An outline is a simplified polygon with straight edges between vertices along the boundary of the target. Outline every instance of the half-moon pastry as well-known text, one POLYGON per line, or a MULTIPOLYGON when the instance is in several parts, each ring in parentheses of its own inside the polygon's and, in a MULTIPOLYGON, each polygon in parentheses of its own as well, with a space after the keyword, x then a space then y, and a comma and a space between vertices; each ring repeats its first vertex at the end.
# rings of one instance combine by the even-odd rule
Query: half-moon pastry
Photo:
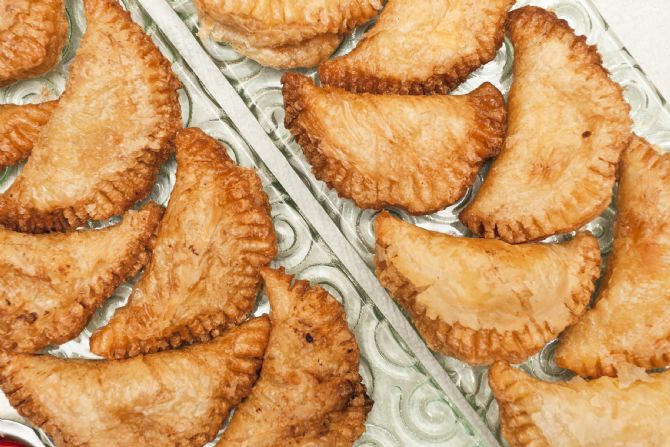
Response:
POLYGON ((501 154, 494 163, 476 198, 461 214, 461 219, 471 231, 487 238, 500 238, 512 244, 542 239, 548 236, 576 230, 596 217, 610 204, 619 156, 632 139, 628 104, 624 100, 621 86, 610 79, 596 48, 588 45, 584 36, 578 37, 564 20, 559 20, 554 13, 535 7, 525 7, 511 13, 508 26, 515 49, 514 79, 509 100, 509 121, 506 141, 501 154))
POLYGON ((212 440, 223 425, 231 409, 249 394, 260 369, 270 330, 269 318, 261 317, 234 328, 209 343, 119 361, 67 360, 46 356, 0 354, 0 385, 11 403, 22 415, 49 434, 58 447, 99 447, 122 446, 145 447, 199 447, 212 440))
POLYGON ((0 105, 0 168, 16 164, 29 156, 39 137, 41 131, 48 121, 57 103, 56 100, 39 104, 16 105, 12 104, 0 105))
POLYGON ((15 81, 39 76, 49 71, 60 60, 62 51, 67 39, 68 27, 66 16, 64 0, 0 0, 0 87, 7 85, 15 81))
POLYGON ((501 359, 518 363, 538 351, 584 313, 594 290, 594 282, 600 274, 600 252, 597 240, 589 234, 582 233, 569 242, 560 245, 530 244, 516 246, 495 240, 460 238, 425 230, 402 221, 385 212, 376 219, 377 246, 376 257, 377 276, 390 293, 412 316, 413 323, 432 349, 472 364, 489 364, 501 359))
POLYGON ((272 329, 260 377, 251 394, 238 408, 218 447, 259 447, 282 446, 286 447, 309 446, 349 447, 362 435, 366 418, 373 404, 366 396, 359 372, 359 350, 354 337, 348 328, 342 306, 321 287, 310 287, 309 282, 296 280, 280 271, 264 269, 263 276, 270 301, 272 329))
POLYGON ((41 232, 74 228, 89 220, 103 220, 122 213, 150 192, 161 164, 172 150, 174 134, 181 124, 177 90, 179 83, 172 72, 169 63, 139 26, 135 24, 117 2, 112 0, 85 0, 87 28, 70 71, 70 78, 63 94, 22 172, 7 192, 0 197, 0 224, 25 232, 41 232))
POLYGON ((245 320, 255 304, 261 277, 259 271, 275 257, 277 248, 268 199, 256 171, 239 167, 229 158, 223 145, 198 129, 185 129, 177 135, 177 179, 163 220, 161 224, 149 266, 130 297, 128 305, 118 310, 108 325, 95 332, 90 341, 92 351, 107 358, 123 358, 208 340, 224 330, 245 320))
POLYGON ((670 437, 669 419, 666 411, 670 389, 670 372, 643 376, 632 382, 605 377, 587 382, 577 377, 569 382, 552 383, 542 382, 506 364, 497 363, 489 370, 489 381, 499 406, 503 435, 511 447, 598 447, 607 446, 630 447, 665 447, 670 437))
POLYGON ((260 63, 277 68, 287 68, 313 66, 324 60, 337 49, 342 40, 342 36, 373 17, 382 6, 381 0, 325 0, 316 2, 307 0, 252 1, 240 0, 195 0, 202 24, 202 32, 214 40, 228 42, 237 50, 260 63))
POLYGON ((389 0, 377 23, 364 37, 357 47, 348 55, 322 64, 319 69, 319 77, 324 84, 343 88, 356 92, 415 94, 447 93, 463 82, 473 71, 494 58, 503 41, 505 20, 514 0, 389 0))
POLYGON ((498 154, 504 139, 506 114, 504 98, 494 86, 487 83, 468 95, 456 96, 417 96, 354 94, 335 88, 317 88, 306 76, 288 72, 283 79, 283 91, 286 111, 285 124, 295 136, 312 165, 315 176, 337 190, 341 196, 353 199, 359 207, 379 209, 388 206, 398 206, 414 214, 430 214, 456 202, 473 182, 485 160, 498 154))
POLYGON ((556 364, 585 376, 616 375, 617 366, 622 363, 631 363, 646 369, 667 366, 670 362, 670 154, 661 154, 642 138, 636 138, 622 157, 617 203, 618 212, 616 222, 613 252, 609 260, 601 294, 595 306, 573 327, 566 331, 556 353, 556 364))
POLYGON ((35 352, 51 344, 61 344, 71 339, 81 332, 94 312, 117 287, 136 274, 147 263, 150 256, 152 240, 162 214, 162 206, 151 203, 141 210, 127 212, 121 223, 106 229, 41 235, 18 233, 0 227, 0 336, 0 349, 21 352, 35 352))

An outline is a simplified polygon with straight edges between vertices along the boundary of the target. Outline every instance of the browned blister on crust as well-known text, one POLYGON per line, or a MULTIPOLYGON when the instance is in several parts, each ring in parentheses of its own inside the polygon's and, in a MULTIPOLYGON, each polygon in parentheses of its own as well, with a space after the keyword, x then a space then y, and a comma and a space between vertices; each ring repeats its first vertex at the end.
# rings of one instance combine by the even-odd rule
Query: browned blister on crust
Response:
POLYGON ((508 26, 515 49, 514 80, 510 94, 507 138, 501 154, 494 163, 476 198, 461 214, 461 219, 471 231, 487 238, 500 238, 512 244, 542 239, 550 235, 572 231, 581 227, 603 212, 610 202, 620 155, 632 138, 628 104, 624 100, 622 88, 608 77, 596 48, 587 44, 585 36, 577 37, 565 20, 560 20, 552 13, 536 7, 526 7, 511 13, 508 26))
POLYGON ((108 325, 95 332, 91 339, 91 351, 108 358, 121 358, 168 349, 195 342, 202 342, 216 336, 224 330, 245 320, 254 305, 261 279, 260 270, 276 256, 277 247, 268 198, 255 171, 236 166, 226 153, 224 146, 198 129, 185 129, 177 135, 177 181, 160 228, 150 264, 130 297, 128 305, 118 310, 108 325))
POLYGON ((600 253, 597 240, 589 234, 582 233, 568 243, 557 245, 528 244, 516 246, 493 240, 460 238, 425 230, 402 221, 384 212, 376 220, 376 273, 382 284, 397 301, 411 314, 413 323, 432 349, 472 364, 491 364, 498 359, 518 363, 535 353, 583 314, 594 290, 594 282, 600 274, 600 253))
POLYGON ((28 157, 39 137, 41 131, 48 121, 57 103, 56 100, 39 104, 13 105, 14 104, 0 105, 0 167, 14 165, 28 157))
POLYGON ((506 111, 503 96, 493 85, 486 83, 468 95, 427 97, 392 95, 354 94, 335 88, 317 88, 306 76, 288 72, 283 78, 283 92, 286 112, 285 125, 293 134, 310 162, 315 176, 337 190, 340 196, 352 199, 359 207, 379 209, 389 206, 400 207, 413 214, 430 214, 451 205, 463 196, 472 183, 486 159, 497 155, 502 145, 505 131, 506 111))
POLYGON ((22 415, 45 431, 59 447, 98 447, 121 446, 148 447, 200 447, 213 439, 233 407, 249 394, 260 370, 270 331, 268 317, 260 317, 234 328, 211 342, 178 350, 147 355, 121 361, 67 360, 46 356, 0 354, 0 385, 11 403, 22 415))
POLYGON ((503 41, 505 20, 514 0, 421 0, 417 1, 389 0, 377 23, 350 54, 322 64, 319 69, 319 77, 324 84, 344 88, 353 92, 388 93, 410 94, 417 95, 449 92, 463 82, 473 71, 494 58, 503 41))
POLYGON ((248 399, 239 406, 218 447, 287 447, 308 446, 349 447, 362 435, 366 418, 373 404, 367 397, 359 373, 359 349, 353 335, 347 326, 346 317, 342 306, 321 287, 310 287, 309 282, 297 280, 281 271, 265 269, 263 275, 271 307, 272 330, 260 377, 248 399))
POLYGON ((617 213, 613 251, 609 260, 601 294, 595 306, 578 324, 566 331, 556 353, 556 364, 585 376, 616 375, 618 364, 629 363, 648 369, 670 365, 670 154, 662 154, 646 141, 636 137, 622 157, 617 203, 617 213))
POLYGON ((142 30, 118 4, 111 0, 85 0, 87 28, 70 71, 70 77, 66 90, 41 134, 24 169, 7 192, 0 197, 0 224, 25 232, 41 232, 74 228, 89 220, 102 220, 122 213, 150 192, 161 164, 172 150, 174 134, 181 124, 177 90, 179 83, 172 72, 169 63, 142 30))
POLYGON ((591 447, 616 446, 665 447, 670 433, 669 419, 666 411, 670 389, 670 371, 648 376, 643 373, 635 376, 632 381, 605 377, 587 382, 578 377, 568 382, 550 383, 540 381, 517 369, 503 363, 495 363, 489 371, 489 383, 498 402, 503 435, 511 447, 591 447))
POLYGON ((68 29, 64 0, 0 0, 0 87, 7 85, 15 81, 34 77, 42 75, 49 71, 60 60, 62 51, 67 39, 68 29))
POLYGON ((196 0, 202 25, 201 33, 213 40, 229 42, 237 51, 264 65, 279 68, 293 68, 314 66, 325 60, 337 49, 344 35, 372 18, 382 6, 381 0, 327 0, 323 1, 297 0, 264 1, 250 0, 196 0))
POLYGON ((81 332, 94 312, 117 287, 139 272, 149 260, 153 238, 162 214, 162 207, 151 203, 139 211, 128 211, 120 224, 97 231, 85 231, 39 235, 20 233, 0 228, 0 244, 3 248, 0 252, 0 350, 20 352, 35 352, 49 345, 61 344, 71 339, 81 332))

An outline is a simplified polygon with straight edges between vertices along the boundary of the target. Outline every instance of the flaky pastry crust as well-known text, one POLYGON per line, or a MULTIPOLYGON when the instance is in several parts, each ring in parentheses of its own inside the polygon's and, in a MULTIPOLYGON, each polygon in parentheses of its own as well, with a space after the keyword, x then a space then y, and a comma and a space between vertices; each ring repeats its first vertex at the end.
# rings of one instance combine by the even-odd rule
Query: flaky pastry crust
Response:
POLYGON ((350 54, 321 65, 319 69, 319 77, 324 84, 343 88, 355 92, 414 94, 446 93, 458 86, 475 70, 494 58, 503 41, 505 20, 514 0, 423 0, 417 1, 389 0, 377 23, 350 54))
POLYGON ((599 447, 606 446, 629 447, 665 447, 670 433, 666 412, 670 383, 670 372, 644 376, 631 383, 606 377, 587 382, 578 378, 569 382, 549 383, 540 381, 519 370, 502 363, 495 363, 489 371, 489 381, 500 408, 500 417, 503 435, 511 447, 599 447))
POLYGON ((226 153, 224 146, 198 129, 185 129, 177 135, 177 181, 160 228, 150 264, 130 297, 128 305, 118 310, 108 325, 97 331, 91 338, 91 351, 108 358, 125 358, 209 340, 228 328, 245 320, 254 305, 261 279, 260 270, 276 256, 277 247, 268 198, 255 171, 236 166, 226 153))
POLYGON ((272 67, 278 69, 288 69, 304 67, 312 67, 317 65, 332 55, 342 42, 342 36, 335 34, 323 34, 307 40, 300 44, 275 47, 253 47, 245 45, 232 45, 237 51, 254 60, 263 66, 272 67))
POLYGON ((29 156, 39 137, 41 131, 48 121, 57 103, 56 100, 39 104, 16 105, 10 104, 0 106, 0 168, 16 164, 29 156))
POLYGON ((566 331, 556 352, 556 363, 581 375, 593 377, 604 375, 612 376, 617 374, 617 366, 622 363, 630 363, 646 369, 663 367, 670 364, 670 246, 670 154, 660 153, 644 139, 636 137, 622 157, 617 203, 617 216, 613 252, 609 260, 601 294, 595 306, 578 324, 566 331))
POLYGON ((23 171, 5 194, 0 197, 0 224, 25 232, 41 232, 74 228, 89 220, 103 220, 122 213, 150 192, 161 164, 172 150, 174 134, 181 124, 177 90, 179 83, 170 69, 170 64, 143 31, 114 0, 85 0, 87 29, 70 71, 70 78, 66 89, 41 135, 23 171))
POLYGON ((67 39, 68 29, 64 0, 0 0, 0 87, 10 84, 18 80, 30 78, 42 75, 49 71, 60 60, 62 51, 67 39))
POLYGON ((261 317, 234 328, 209 343, 120 361, 64 360, 49 356, 15 355, 0 353, 0 385, 11 403, 25 418, 45 430, 59 447, 99 447, 122 446, 147 447, 200 447, 213 439, 233 407, 249 394, 258 374, 270 332, 268 317, 261 317))
POLYGON ((297 280, 281 271, 265 269, 263 275, 271 307, 272 330, 260 377, 251 394, 238 408, 218 447, 289 447, 306 446, 349 447, 363 434, 366 417, 373 404, 366 396, 359 372, 359 349, 355 339, 348 327, 342 306, 321 287, 310 287, 309 282, 297 280))
POLYGON ((306 76, 288 72, 283 78, 283 92, 286 112, 285 125, 293 134, 310 162, 315 176, 337 190, 340 196, 352 199, 361 208, 380 209, 389 206, 400 207, 413 214, 431 214, 457 201, 474 181, 485 160, 498 154, 504 139, 506 113, 503 95, 492 85, 487 83, 468 95, 417 97, 393 95, 353 94, 337 88, 318 89, 306 76))
POLYGON ((535 353, 583 314, 594 290, 594 282, 600 274, 600 252, 597 240, 589 234, 580 234, 574 239, 562 245, 531 244, 516 246, 493 240, 459 238, 422 229, 402 221, 384 212, 376 220, 376 273, 382 284, 397 301, 411 314, 414 325, 432 349, 472 364, 490 364, 499 359, 518 363, 535 353))
POLYGON ((500 238, 512 244, 542 239, 553 234, 569 232, 579 228, 603 212, 610 202, 620 154, 628 145, 632 137, 629 105, 624 100, 622 87, 609 78, 596 48, 587 44, 584 36, 577 37, 566 21, 558 19, 555 14, 536 7, 525 7, 511 13, 508 26, 515 49, 514 80, 510 94, 507 138, 501 154, 495 162, 475 200, 461 213, 461 219, 472 232, 488 238, 500 238))
POLYGON ((117 287, 139 272, 148 261, 155 232, 162 214, 162 207, 151 203, 139 211, 128 211, 120 224, 97 231, 86 231, 41 235, 23 234, 0 228, 0 244, 3 248, 0 252, 0 350, 32 353, 50 345, 61 344, 73 338, 83 330, 93 313, 117 287))

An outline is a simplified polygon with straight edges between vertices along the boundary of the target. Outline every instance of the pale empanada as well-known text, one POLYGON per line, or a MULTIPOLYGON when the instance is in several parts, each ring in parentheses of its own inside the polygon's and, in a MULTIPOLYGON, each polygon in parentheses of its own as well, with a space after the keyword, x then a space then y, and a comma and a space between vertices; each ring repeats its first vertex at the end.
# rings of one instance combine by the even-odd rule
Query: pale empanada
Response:
POLYGON ((348 328, 342 306, 320 287, 310 287, 309 282, 296 280, 280 271, 265 269, 263 275, 271 307, 272 330, 260 377, 248 399, 239 406, 218 447, 286 447, 309 446, 349 447, 363 434, 366 417, 373 404, 366 396, 359 372, 359 350, 354 337, 348 328))
POLYGON ((161 164, 171 151, 173 137, 181 122, 177 91, 179 84, 171 71, 169 63, 137 24, 133 24, 129 14, 114 0, 85 0, 87 29, 70 70, 70 77, 66 90, 41 134, 23 171, 5 194, 0 197, 0 223, 19 231, 41 232, 75 227, 90 219, 101 220, 120 214, 149 193, 161 164))
POLYGON ((0 0, 0 87, 7 85, 17 80, 35 77, 46 73, 59 61, 67 36, 68 28, 65 9, 64 0, 0 0))
POLYGON ((574 323, 586 309, 594 289, 594 282, 600 274, 600 252, 597 240, 589 234, 582 233, 568 243, 557 245, 531 244, 516 246, 493 240, 459 238, 422 229, 395 218, 385 212, 378 217, 376 224, 377 246, 376 256, 377 276, 393 297, 409 311, 416 327, 432 349, 474 364, 489 364, 497 360, 520 362, 539 350, 568 326, 574 323))
POLYGON ((262 64, 278 68, 313 66, 324 60, 334 52, 341 42, 342 36, 357 26, 371 19, 382 6, 382 0, 281 0, 277 1, 255 0, 195 0, 196 5, 199 10, 204 34, 215 40, 228 42, 237 50, 262 64))
POLYGON ((0 167, 13 165, 28 157, 38 138, 43 127, 49 120, 57 102, 53 101, 39 104, 17 105, 0 105, 0 167))
POLYGON ((643 375, 633 382, 605 377, 588 382, 578 378, 566 383, 546 383, 533 378, 521 371, 502 363, 497 363, 489 370, 489 381, 499 405, 502 432, 511 447, 666 447, 670 438, 670 427, 667 409, 670 402, 670 372, 647 376, 643 375))
POLYGON ((270 330, 267 316, 250 321, 205 344, 118 361, 67 360, 46 356, 0 354, 0 384, 12 405, 25 417, 45 430, 59 447, 105 447, 116 446, 149 447, 200 447, 213 439, 233 407, 249 394, 260 369, 270 330))
POLYGON ((99 231, 86 231, 40 235, 18 233, 5 229, 0 229, 0 333, 0 349, 21 352, 35 352, 48 345, 64 343, 82 331, 95 310, 118 286, 138 272, 149 259, 152 241, 162 213, 162 207, 152 203, 139 211, 129 211, 124 217, 122 223, 99 231))
POLYGON ((462 221, 475 233, 489 238, 498 237, 508 242, 517 243, 541 239, 554 234, 575 230, 599 215, 610 204, 619 156, 631 140, 629 108, 623 97, 622 88, 608 77, 596 48, 588 45, 585 37, 577 37, 565 20, 560 20, 552 13, 537 7, 526 7, 511 13, 509 27, 515 50, 514 80, 509 98, 509 120, 507 138, 501 154, 495 162, 475 200, 461 214, 462 221))
POLYGON ((288 72, 283 79, 283 91, 286 111, 285 126, 292 131, 312 165, 315 176, 337 190, 340 195, 354 200, 359 207, 380 209, 386 206, 398 206, 414 214, 431 214, 457 201, 472 183, 486 159, 497 155, 503 143, 506 113, 503 96, 495 87, 487 83, 468 95, 419 97, 394 95, 353 94, 340 89, 316 87, 306 76, 288 72))
POLYGON ((609 262, 602 293, 593 310, 589 311, 581 321, 565 333, 556 354, 556 363, 585 376, 615 375, 618 364, 628 362, 647 369, 670 365, 670 154, 660 154, 644 140, 636 138, 622 158, 617 204, 618 208, 613 252, 609 262))
POLYGON ((505 19, 515 0, 389 0, 377 23, 351 53, 341 58, 321 64, 318 75, 324 84, 340 87, 356 92, 418 94, 445 93, 455 88, 476 69, 494 58, 503 41, 505 19))
POLYGON ((126 307, 119 309, 107 326, 94 333, 91 339, 91 351, 109 358, 120 358, 153 352, 209 339, 229 327, 246 319, 255 302, 260 281, 260 270, 276 256, 276 242, 268 198, 255 171, 236 166, 222 145, 198 129, 185 129, 177 135, 177 181, 158 234, 151 261, 143 277, 134 290, 126 307))

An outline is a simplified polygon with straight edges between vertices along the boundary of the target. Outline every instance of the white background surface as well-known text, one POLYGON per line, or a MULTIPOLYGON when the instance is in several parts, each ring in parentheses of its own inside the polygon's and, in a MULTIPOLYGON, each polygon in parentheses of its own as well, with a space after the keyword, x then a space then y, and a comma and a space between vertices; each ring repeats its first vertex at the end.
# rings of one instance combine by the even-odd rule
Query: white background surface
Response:
POLYGON ((659 89, 666 99, 670 101, 670 0, 593 0, 610 26, 652 81, 659 89))

